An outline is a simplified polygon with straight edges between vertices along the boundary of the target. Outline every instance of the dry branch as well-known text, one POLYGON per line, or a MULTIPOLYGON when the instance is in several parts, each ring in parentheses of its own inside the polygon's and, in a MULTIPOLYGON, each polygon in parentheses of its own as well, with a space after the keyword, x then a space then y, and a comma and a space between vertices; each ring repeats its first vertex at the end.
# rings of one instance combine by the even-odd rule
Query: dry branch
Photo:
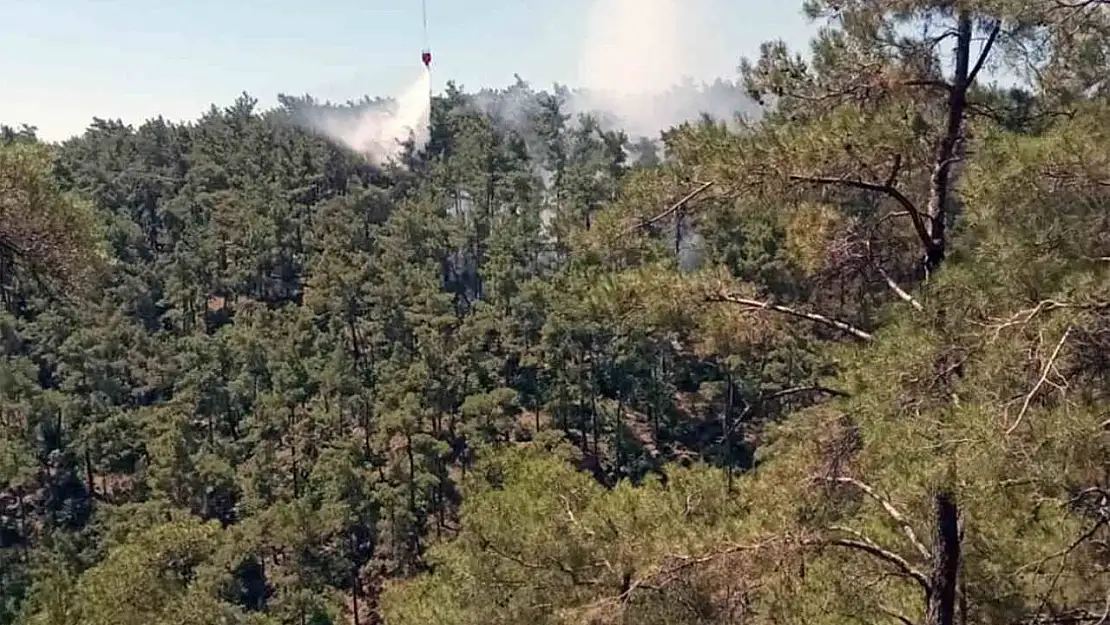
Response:
POLYGON ((741 305, 753 309, 771 310, 791 316, 812 321, 844 332, 864 341, 871 341, 873 336, 869 333, 846 322, 817 313, 802 311, 789 307, 742 297, 734 294, 722 293, 711 297, 708 301, 722 301, 741 305))
POLYGON ((505 552, 499 548, 491 541, 480 533, 476 532, 481 547, 500 558, 514 563, 524 568, 532 570, 556 570, 568 576, 574 585, 583 586, 593 586, 600 585, 601 581, 597 579, 581 579, 578 572, 562 561, 550 556, 545 556, 542 563, 528 561, 519 556, 505 552))
POLYGON ((910 294, 906 291, 894 280, 889 275, 882 267, 875 265, 877 271, 887 284, 890 289, 901 299, 909 304, 918 311, 924 311, 923 306, 910 294))
POLYGON ((871 245, 870 237, 865 242, 869 261, 890 288, 899 298, 908 303, 920 312, 925 310, 919 301, 906 291, 883 269, 879 263, 875 260, 871 245))
POLYGON ((628 229, 627 232, 630 233, 643 229, 667 218, 675 213, 714 184, 714 180, 704 183, 662 212, 647 220, 641 222, 628 229))
POLYGON ((1017 417, 1014 422, 1006 431, 1007 435, 1012 434, 1021 423, 1028 410, 1033 399, 1040 389, 1045 383, 1052 368, 1059 355, 1064 344, 1071 333, 1072 328, 1070 325, 1062 335, 1044 366, 1037 382, 1024 399, 1022 407, 1017 417))
POLYGON ((1017 326, 1027 324, 1035 317, 1042 312, 1063 308, 1074 308, 1076 305, 1064 302, 1060 302, 1055 300, 1043 300, 1035 306, 1031 308, 1022 310, 1005 319, 995 319, 993 324, 989 325, 994 329, 990 339, 990 343, 996 341, 1002 331, 1009 327, 1017 326))
POLYGON ((829 547, 837 547, 869 555, 896 570, 899 575, 912 579, 928 593, 929 583, 927 575, 900 555, 882 547, 858 531, 842 527, 831 527, 832 531, 850 534, 852 538, 823 536, 777 536, 759 542, 747 544, 728 544, 701 555, 669 555, 664 557, 658 566, 638 577, 624 582, 619 594, 602 599, 582 608, 587 611, 628 605, 637 591, 642 590, 661 591, 678 580, 689 571, 740 553, 756 553, 777 547, 782 548, 797 547, 805 549, 819 549, 829 547))
POLYGON ((576 516, 574 515, 570 501, 565 495, 559 495, 560 500, 563 502, 568 520, 572 525, 589 536, 594 537, 596 536, 595 532, 581 525, 578 521, 576 516))
POLYGON ((772 401, 799 394, 812 392, 825 394, 845 398, 850 398, 851 394, 847 392, 831 388, 818 385, 809 386, 793 387, 775 392, 762 397, 762 401, 772 401))
POLYGON ((876 501, 900 527, 903 533, 916 550, 924 559, 928 560, 932 557, 929 550, 919 538, 906 518, 890 501, 881 495, 870 485, 851 477, 820 477, 816 479, 852 485, 876 501))

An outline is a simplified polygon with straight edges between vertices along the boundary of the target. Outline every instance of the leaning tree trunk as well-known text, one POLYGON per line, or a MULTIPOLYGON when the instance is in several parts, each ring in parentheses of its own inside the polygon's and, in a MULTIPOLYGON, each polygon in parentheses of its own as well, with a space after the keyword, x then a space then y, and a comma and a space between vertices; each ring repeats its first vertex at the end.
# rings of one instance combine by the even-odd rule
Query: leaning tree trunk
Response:
POLYGON ((934 513, 933 560, 929 588, 925 625, 954 625, 958 574, 960 566, 961 549, 959 532, 958 509, 953 493, 943 489, 934 496, 934 513))

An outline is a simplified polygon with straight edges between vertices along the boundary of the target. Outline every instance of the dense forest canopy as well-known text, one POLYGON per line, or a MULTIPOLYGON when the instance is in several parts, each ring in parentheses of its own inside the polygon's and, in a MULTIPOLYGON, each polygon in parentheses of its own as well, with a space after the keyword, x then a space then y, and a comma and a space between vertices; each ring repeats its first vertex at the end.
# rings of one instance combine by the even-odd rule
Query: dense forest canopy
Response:
POLYGON ((0 130, 0 624, 56 625, 697 623, 1101 625, 1110 619, 1110 117, 1110 5, 1100 0, 807 0, 805 10, 825 25, 805 55, 772 41, 740 66, 743 89, 766 109, 758 120, 693 119, 662 133, 660 146, 568 109, 566 93, 517 85, 470 94, 453 84, 433 101, 430 141, 383 168, 298 128, 293 117, 311 98, 285 98, 271 111, 247 95, 190 123, 94 121, 82 136, 45 145, 29 127, 0 130), (1016 75, 1021 87, 992 87, 986 73, 1016 75))

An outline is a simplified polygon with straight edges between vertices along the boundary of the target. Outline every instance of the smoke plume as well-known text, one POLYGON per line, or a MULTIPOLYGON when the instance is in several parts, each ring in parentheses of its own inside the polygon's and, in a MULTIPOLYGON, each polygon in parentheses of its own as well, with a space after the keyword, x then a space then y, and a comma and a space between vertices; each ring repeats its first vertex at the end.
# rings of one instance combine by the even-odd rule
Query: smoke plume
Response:
POLYGON ((704 46, 702 25, 712 18, 707 0, 594 0, 588 19, 586 34, 579 53, 577 90, 570 106, 576 112, 594 112, 612 121, 606 126, 618 126, 634 136, 654 137, 667 128, 708 114, 718 120, 732 121, 738 113, 753 113, 756 108, 737 83, 721 80, 708 84, 697 84, 694 79, 701 62, 698 52, 704 46))
POLYGON ((418 78, 395 98, 369 104, 354 110, 346 109, 318 108, 300 112, 298 121, 309 130, 316 132, 363 155, 374 164, 381 165, 397 157, 404 148, 404 142, 412 139, 417 150, 423 148, 429 137, 430 93, 430 72, 423 67, 418 78))

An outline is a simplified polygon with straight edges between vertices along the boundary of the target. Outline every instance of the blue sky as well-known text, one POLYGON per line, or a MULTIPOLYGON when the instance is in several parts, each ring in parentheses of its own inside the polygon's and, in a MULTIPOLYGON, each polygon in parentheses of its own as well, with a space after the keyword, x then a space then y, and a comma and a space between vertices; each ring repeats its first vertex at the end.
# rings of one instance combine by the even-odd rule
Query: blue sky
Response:
MULTIPOLYGON (((82 131, 94 115, 136 123, 160 113, 173 120, 194 119, 212 104, 227 105, 244 90, 271 106, 277 93, 305 94, 336 100, 394 93, 414 77, 423 41, 419 0, 21 0, 0 0, 0 123, 37 125, 42 136, 53 141, 82 131)), ((589 6, 597 0, 427 0, 436 91, 450 78, 468 88, 508 85, 516 72, 537 87, 557 82, 574 85, 589 6)), ((733 77, 740 57, 755 55, 762 40, 779 37, 802 47, 812 31, 800 15, 800 2, 760 0, 682 0, 715 27, 699 32, 697 56, 700 60, 688 71, 696 78, 733 77)))

